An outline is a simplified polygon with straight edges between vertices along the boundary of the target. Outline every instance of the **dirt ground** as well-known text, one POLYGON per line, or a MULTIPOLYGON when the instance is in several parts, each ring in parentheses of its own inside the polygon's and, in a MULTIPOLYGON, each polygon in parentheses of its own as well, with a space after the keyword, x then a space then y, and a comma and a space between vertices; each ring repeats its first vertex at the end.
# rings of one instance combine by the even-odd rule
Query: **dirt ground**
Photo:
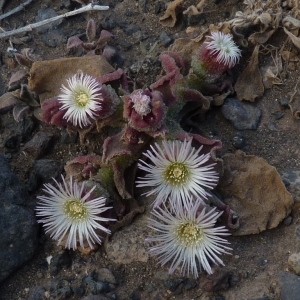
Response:
MULTIPOLYGON (((120 283, 115 290, 120 299, 131 299, 132 292, 138 290, 142 299, 224 299, 228 300, 257 299, 280 299, 279 292, 278 274, 287 270, 287 261, 290 254, 299 251, 300 244, 295 234, 300 215, 295 205, 292 215, 292 224, 288 225, 280 224, 277 228, 263 232, 257 235, 229 238, 233 249, 232 255, 222 257, 226 266, 221 271, 236 274, 230 288, 210 293, 203 291, 200 286, 178 294, 170 292, 166 287, 157 283, 156 275, 158 271, 155 259, 151 259, 146 263, 139 262, 120 266, 107 259, 103 249, 88 257, 78 253, 74 254, 75 260, 81 261, 81 272, 94 269, 95 262, 98 268, 109 268, 120 283), (161 298, 155 297, 155 293, 148 292, 143 288, 154 282, 161 292, 161 298)), ((284 65, 284 71, 281 75, 282 84, 276 85, 269 89, 253 104, 262 110, 262 118, 258 129, 238 132, 245 138, 245 145, 241 148, 245 153, 263 157, 270 164, 276 167, 279 173, 289 170, 298 170, 300 165, 299 150, 300 121, 293 117, 290 109, 279 104, 279 100, 287 96, 294 88, 300 76, 299 61, 294 71, 284 65), (279 120, 273 116, 280 111, 282 116, 279 120)), ((125 26, 138 25, 145 38, 143 42, 147 49, 157 40, 163 30, 175 38, 186 37, 187 20, 183 17, 179 18, 177 25, 173 28, 167 28, 160 25, 158 18, 163 15, 164 9, 155 14, 156 5, 161 4, 163 8, 166 1, 140 1, 126 0, 122 1, 102 1, 101 5, 113 5, 109 14, 116 21, 123 21, 125 26), (146 3, 146 12, 142 12, 141 3, 146 3)), ((17 271, 0 285, 0 300, 27 299, 29 290, 50 280, 50 275, 42 271, 46 257, 57 250, 53 242, 41 232, 41 240, 46 239, 33 259, 17 271)), ((223 146, 217 156, 236 151, 232 142, 238 131, 222 116, 220 107, 213 107, 206 115, 201 127, 205 135, 222 140, 223 146)), ((115 35, 114 43, 124 61, 123 69, 128 70, 135 63, 143 61, 145 56, 140 46, 140 39, 137 34, 126 34, 126 28, 118 25, 110 31, 115 35)), ((33 1, 22 11, 2 21, 2 29, 17 28, 34 22, 38 10, 47 7, 52 8, 60 14, 69 10, 62 5, 68 1, 52 0, 54 1, 33 1)), ((204 27, 231 19, 236 11, 243 9, 242 1, 230 0, 228 1, 206 1, 204 27)), ((61 42, 54 48, 46 46, 42 39, 43 35, 34 31, 28 34, 31 38, 23 44, 17 42, 12 44, 19 51, 24 48, 32 48, 43 60, 69 56, 65 42, 61 42)), ((84 15, 80 15, 66 19, 59 27, 63 32, 63 36, 70 37, 75 31, 84 33, 87 17, 94 17, 100 25, 105 20, 106 13, 95 12, 84 15)), ((76 156, 89 153, 89 146, 77 144, 75 148, 57 142, 54 147, 48 151, 44 158, 53 158, 64 163, 76 156)), ((5 39, 0 44, 1 62, 0 79, 5 87, 12 73, 21 68, 8 53, 9 41, 5 39)), ((32 161, 26 159, 21 152, 12 153, 11 166, 23 183, 27 183, 32 161)), ((9 124, 13 125, 14 121, 10 112, 2 116, 2 123, 6 125, 0 136, 0 152, 8 152, 2 143, 10 133, 9 124)), ((242 59, 235 72, 239 73, 246 67, 253 47, 242 49, 242 59)), ((272 49, 279 49, 286 37, 280 29, 268 43, 272 45, 272 49)), ((275 52, 262 51, 259 62, 260 66, 269 64, 275 52)), ((156 67, 150 68, 149 73, 141 75, 146 84, 150 84, 157 75, 158 71, 156 67)), ((59 136, 61 130, 41 123, 35 132, 40 130, 59 136)), ((3 8, 6 13, 22 1, 8 1, 3 8)), ((160 44, 151 59, 158 62, 158 54, 167 49, 160 44)), ((183 1, 182 7, 186 7, 198 1, 183 1)), ((71 278, 72 270, 64 270, 63 276, 71 278)), ((79 3, 72 2, 70 8, 79 7, 79 3)), ((74 295, 68 299, 77 299, 74 295)))

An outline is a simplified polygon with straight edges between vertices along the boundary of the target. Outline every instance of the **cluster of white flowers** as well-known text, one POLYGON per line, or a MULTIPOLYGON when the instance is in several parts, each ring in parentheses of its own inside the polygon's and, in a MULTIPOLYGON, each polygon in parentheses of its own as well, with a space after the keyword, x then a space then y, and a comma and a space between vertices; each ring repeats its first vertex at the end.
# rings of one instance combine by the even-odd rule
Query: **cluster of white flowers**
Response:
POLYGON ((139 177, 137 181, 137 187, 152 187, 146 195, 155 195, 152 212, 153 218, 149 218, 149 227, 153 229, 154 235, 147 239, 151 244, 149 252, 157 257, 162 266, 171 261, 169 273, 173 273, 181 264, 181 272, 188 275, 191 273, 198 278, 198 269, 204 269, 207 273, 212 274, 210 262, 223 265, 223 261, 217 256, 230 250, 227 241, 219 236, 230 235, 225 227, 215 227, 217 220, 222 213, 210 208, 207 212, 207 206, 204 201, 209 195, 208 191, 216 186, 218 181, 218 174, 214 169, 215 163, 210 162, 211 154, 201 154, 202 146, 198 150, 192 146, 192 140, 186 141, 174 141, 162 141, 161 145, 157 144, 143 154, 147 160, 140 160, 138 167, 147 173, 144 177, 139 177))

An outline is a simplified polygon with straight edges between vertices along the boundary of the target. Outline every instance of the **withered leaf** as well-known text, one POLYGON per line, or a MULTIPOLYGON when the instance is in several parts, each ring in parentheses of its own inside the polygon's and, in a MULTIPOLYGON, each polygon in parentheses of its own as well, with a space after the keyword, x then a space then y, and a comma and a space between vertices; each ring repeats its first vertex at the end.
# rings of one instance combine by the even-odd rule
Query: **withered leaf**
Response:
POLYGON ((258 62, 259 44, 254 49, 248 65, 244 70, 237 80, 235 85, 235 89, 237 94, 237 98, 240 100, 247 100, 253 102, 255 101, 255 99, 263 95, 264 91, 264 87, 260 70, 259 69, 258 62))

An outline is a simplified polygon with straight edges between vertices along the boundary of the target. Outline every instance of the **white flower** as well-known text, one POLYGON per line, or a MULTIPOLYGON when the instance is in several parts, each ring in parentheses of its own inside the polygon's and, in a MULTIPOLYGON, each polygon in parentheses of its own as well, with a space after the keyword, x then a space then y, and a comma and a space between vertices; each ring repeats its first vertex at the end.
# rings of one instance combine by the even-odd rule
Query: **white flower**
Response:
POLYGON ((219 236, 226 236, 230 234, 224 226, 218 227, 214 227, 217 219, 223 212, 216 212, 215 207, 206 213, 203 200, 197 199, 196 201, 187 203, 187 205, 177 204, 170 211, 165 207, 158 207, 152 211, 152 215, 156 218, 149 220, 149 227, 155 231, 155 235, 146 239, 146 241, 151 243, 150 252, 153 255, 158 257, 159 262, 162 266, 170 262, 169 274, 173 273, 181 264, 181 273, 189 275, 191 273, 196 279, 198 276, 198 270, 204 269, 209 274, 213 273, 209 262, 224 265, 223 261, 218 256, 223 253, 230 254, 226 250, 233 250, 226 246, 229 242, 219 236))
POLYGON ((131 96, 131 100, 133 103, 133 107, 136 112, 141 116, 145 116, 151 112, 150 104, 151 102, 151 98, 145 94, 143 95, 141 91, 139 91, 131 96))
POLYGON ((206 41, 205 44, 206 44, 205 48, 212 51, 210 53, 213 55, 217 55, 216 59, 218 62, 227 66, 230 68, 234 66, 238 61, 241 55, 241 51, 238 47, 234 42, 231 35, 229 34, 224 34, 223 32, 217 31, 213 31, 209 37, 210 41, 206 41))
POLYGON ((151 146, 151 149, 143 154, 154 164, 150 164, 140 159, 138 166, 141 170, 148 172, 144 177, 139 177, 136 182, 138 187, 153 187, 150 191, 144 194, 148 196, 154 194, 158 195, 154 201, 154 206, 158 206, 169 197, 174 201, 185 201, 189 196, 202 197, 209 195, 205 188, 211 189, 215 187, 218 181, 218 176, 217 172, 213 170, 215 164, 206 164, 211 157, 209 153, 200 155, 201 147, 198 150, 191 145, 192 140, 183 142, 176 140, 174 141, 162 141, 162 147, 155 142, 155 147, 151 146))
POLYGON ((58 99, 62 104, 61 110, 66 110, 64 118, 71 122, 74 126, 78 126, 82 128, 90 124, 91 124, 91 119, 94 120, 97 116, 97 112, 101 110, 101 102, 103 98, 101 94, 102 85, 96 81, 96 79, 91 76, 81 73, 82 74, 77 74, 72 77, 67 79, 68 87, 62 85, 61 92, 63 93, 58 96, 58 99))
POLYGON ((46 233, 50 233, 51 238, 58 241, 58 245, 64 242, 66 248, 76 250, 78 242, 83 249, 85 240, 92 249, 95 243, 101 244, 101 240, 98 231, 104 232, 110 235, 110 230, 101 225, 101 222, 113 221, 115 220, 98 216, 111 207, 104 207, 106 199, 101 197, 93 199, 89 199, 91 194, 96 186, 86 193, 84 189, 84 183, 80 186, 70 178, 70 182, 67 183, 62 175, 63 183, 59 183, 54 179, 56 187, 50 184, 44 184, 45 189, 42 190, 49 195, 36 197, 40 200, 36 208, 36 215, 41 218, 38 222, 43 224, 46 233))

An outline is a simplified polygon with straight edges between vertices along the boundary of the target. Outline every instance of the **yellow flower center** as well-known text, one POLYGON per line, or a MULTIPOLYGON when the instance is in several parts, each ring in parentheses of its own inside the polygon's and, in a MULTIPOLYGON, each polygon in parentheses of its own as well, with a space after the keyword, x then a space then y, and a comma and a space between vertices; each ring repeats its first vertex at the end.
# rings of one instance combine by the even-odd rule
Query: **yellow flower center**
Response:
POLYGON ((80 201, 76 199, 72 199, 67 201, 64 203, 64 211, 66 215, 70 218, 74 220, 81 220, 86 218, 87 214, 87 210, 83 203, 80 201))
POLYGON ((75 101, 78 106, 81 107, 85 107, 89 100, 89 95, 87 93, 83 92, 79 92, 75 97, 75 101))
POLYGON ((184 223, 179 225, 176 231, 177 237, 181 244, 188 246, 192 246, 197 244, 203 240, 203 236, 204 236, 203 230, 196 225, 191 222, 187 223, 184 223))
POLYGON ((183 185, 188 180, 189 176, 189 171, 185 164, 176 162, 172 162, 167 168, 164 173, 164 178, 168 183, 172 185, 179 186, 183 185))

